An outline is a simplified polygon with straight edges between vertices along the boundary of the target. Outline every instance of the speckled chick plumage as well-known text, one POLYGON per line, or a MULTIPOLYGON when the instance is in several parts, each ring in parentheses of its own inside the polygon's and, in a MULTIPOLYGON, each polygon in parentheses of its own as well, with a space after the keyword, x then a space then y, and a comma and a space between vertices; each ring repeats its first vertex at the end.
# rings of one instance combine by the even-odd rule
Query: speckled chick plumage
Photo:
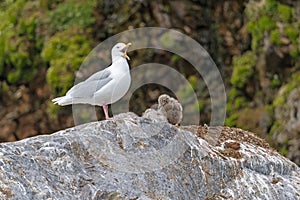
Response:
POLYGON ((179 125, 182 120, 183 115, 182 112, 183 112, 182 105, 175 99, 165 94, 161 95, 160 95, 158 99, 158 109, 162 111, 165 115, 167 118, 168 122, 174 125, 179 125))

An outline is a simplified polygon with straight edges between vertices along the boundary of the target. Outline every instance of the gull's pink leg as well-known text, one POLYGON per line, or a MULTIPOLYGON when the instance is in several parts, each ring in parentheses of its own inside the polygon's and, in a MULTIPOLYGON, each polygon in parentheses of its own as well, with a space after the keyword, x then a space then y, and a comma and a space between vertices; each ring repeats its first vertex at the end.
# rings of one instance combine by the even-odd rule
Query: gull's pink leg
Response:
POLYGON ((110 119, 114 119, 112 118, 110 118, 108 112, 108 105, 104 104, 106 105, 103 105, 102 107, 104 111, 106 120, 110 119))

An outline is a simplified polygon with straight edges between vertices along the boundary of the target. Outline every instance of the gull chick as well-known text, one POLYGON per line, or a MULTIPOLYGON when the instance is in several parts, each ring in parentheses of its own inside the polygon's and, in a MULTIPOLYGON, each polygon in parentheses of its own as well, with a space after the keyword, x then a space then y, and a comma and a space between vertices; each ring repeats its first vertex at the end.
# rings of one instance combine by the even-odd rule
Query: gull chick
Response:
POLYGON ((183 110, 181 104, 175 99, 165 94, 161 95, 160 95, 158 99, 158 109, 162 111, 165 115, 169 123, 173 124, 174 125, 178 125, 182 120, 182 112, 183 110))
POLYGON ((71 88, 66 94, 65 96, 54 98, 56 99, 51 100, 56 104, 63 106, 73 104, 86 104, 102 106, 106 119, 110 119, 108 112, 108 104, 112 104, 120 99, 125 95, 129 88, 131 83, 131 78, 130 73, 129 66, 126 59, 130 60, 127 54, 126 55, 127 50, 131 43, 126 44, 122 43, 118 43, 111 49, 112 64, 108 67, 100 71, 93 74, 88 78, 84 81, 79 83, 71 88))

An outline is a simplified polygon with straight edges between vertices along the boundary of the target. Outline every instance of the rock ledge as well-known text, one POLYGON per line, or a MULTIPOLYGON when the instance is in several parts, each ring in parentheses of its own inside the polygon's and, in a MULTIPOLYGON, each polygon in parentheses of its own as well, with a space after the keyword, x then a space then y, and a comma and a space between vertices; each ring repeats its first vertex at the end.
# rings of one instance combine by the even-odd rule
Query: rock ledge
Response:
POLYGON ((48 136, 39 136, 12 143, 2 143, 0 150, 0 199, 134 199, 300 199, 300 172, 299 167, 270 148, 260 139, 239 129, 232 129, 225 127, 203 127, 199 126, 181 127, 173 126, 167 123, 138 117, 130 113, 117 115, 113 121, 105 121, 90 123, 58 132, 48 136), (214 140, 212 136, 206 134, 205 129, 215 130, 207 134, 222 130, 220 136, 214 140), (251 135, 251 140, 238 140, 238 135, 251 135))

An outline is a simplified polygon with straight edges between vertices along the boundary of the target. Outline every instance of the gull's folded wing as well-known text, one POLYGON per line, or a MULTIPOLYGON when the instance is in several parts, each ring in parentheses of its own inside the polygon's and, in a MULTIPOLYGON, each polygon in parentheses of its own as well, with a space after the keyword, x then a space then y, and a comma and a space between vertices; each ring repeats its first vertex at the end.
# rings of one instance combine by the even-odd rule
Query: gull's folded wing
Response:
POLYGON ((108 76, 111 74, 109 70, 103 70, 94 74, 84 81, 79 83, 71 88, 67 93, 66 96, 69 96, 73 98, 79 98, 92 97, 96 91, 100 90, 102 87, 112 80, 112 78, 108 76))

